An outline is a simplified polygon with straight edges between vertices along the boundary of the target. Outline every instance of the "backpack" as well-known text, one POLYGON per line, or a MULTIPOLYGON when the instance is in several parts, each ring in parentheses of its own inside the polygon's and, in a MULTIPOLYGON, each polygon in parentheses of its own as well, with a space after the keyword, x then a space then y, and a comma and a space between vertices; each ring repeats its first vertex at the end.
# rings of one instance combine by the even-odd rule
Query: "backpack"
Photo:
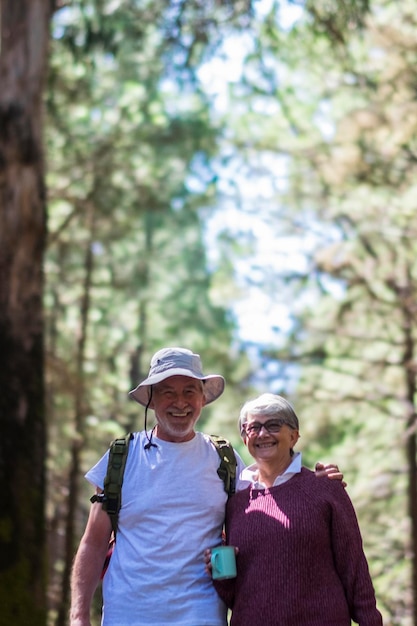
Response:
MULTIPOLYGON (((103 577, 108 566, 113 549, 118 526, 118 517, 122 501, 121 493, 124 473, 130 442, 133 438, 133 433, 128 433, 125 437, 116 439, 110 444, 109 456, 106 476, 104 480, 104 491, 100 494, 94 494, 90 499, 91 503, 98 502, 102 503, 102 507, 108 514, 111 520, 113 532, 101 577, 103 577)), ((215 448, 220 458, 220 464, 217 470, 218 475, 224 483, 224 488, 229 498, 235 492, 236 482, 236 474, 237 462, 233 448, 229 441, 221 437, 214 435, 208 435, 215 448)))

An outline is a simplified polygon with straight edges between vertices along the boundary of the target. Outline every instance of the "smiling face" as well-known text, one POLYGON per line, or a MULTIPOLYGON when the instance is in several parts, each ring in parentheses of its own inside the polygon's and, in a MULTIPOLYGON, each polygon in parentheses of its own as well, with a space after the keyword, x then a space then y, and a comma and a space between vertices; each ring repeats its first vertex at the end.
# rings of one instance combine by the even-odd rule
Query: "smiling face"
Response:
POLYGON ((150 407, 154 410, 157 422, 156 436, 164 440, 178 443, 190 440, 194 437, 194 427, 206 402, 203 390, 203 384, 200 380, 184 376, 177 375, 169 378, 153 386, 150 407))
POLYGON ((254 415, 249 413, 247 416, 247 420, 244 426, 243 439, 252 457, 257 461, 281 461, 291 459, 291 452, 299 437, 299 432, 288 425, 278 418, 271 418, 271 415, 266 415, 258 414, 254 415))

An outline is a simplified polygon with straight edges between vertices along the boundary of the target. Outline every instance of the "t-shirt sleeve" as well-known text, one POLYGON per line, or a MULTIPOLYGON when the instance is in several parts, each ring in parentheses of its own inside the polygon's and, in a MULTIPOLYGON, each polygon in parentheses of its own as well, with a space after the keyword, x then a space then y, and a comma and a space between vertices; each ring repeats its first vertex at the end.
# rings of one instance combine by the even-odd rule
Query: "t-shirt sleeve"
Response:
POLYGON ((107 471, 109 453, 108 449, 101 459, 85 474, 85 477, 92 485, 101 489, 104 489, 104 479, 106 475, 107 471))

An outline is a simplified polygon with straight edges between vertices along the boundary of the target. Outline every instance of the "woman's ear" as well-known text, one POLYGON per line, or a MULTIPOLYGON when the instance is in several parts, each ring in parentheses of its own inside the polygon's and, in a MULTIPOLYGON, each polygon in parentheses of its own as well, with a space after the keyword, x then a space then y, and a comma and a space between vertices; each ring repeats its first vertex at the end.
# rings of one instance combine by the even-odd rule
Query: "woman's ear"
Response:
POLYGON ((300 437, 299 431, 297 430, 293 430, 291 431, 292 437, 292 446, 295 446, 300 437))

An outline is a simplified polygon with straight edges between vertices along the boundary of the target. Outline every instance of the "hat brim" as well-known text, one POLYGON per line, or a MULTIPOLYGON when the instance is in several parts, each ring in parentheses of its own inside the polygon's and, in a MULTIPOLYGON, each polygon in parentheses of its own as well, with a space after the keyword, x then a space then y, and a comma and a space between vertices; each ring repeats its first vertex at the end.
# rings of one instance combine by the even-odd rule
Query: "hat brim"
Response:
POLYGON ((225 386, 225 380, 222 376, 218 375, 197 376, 187 369, 177 368, 173 368, 163 372, 150 376, 139 384, 136 388, 130 391, 128 395, 140 404, 146 408, 149 400, 149 387, 169 378, 178 375, 199 380, 204 381, 204 395, 206 400, 206 404, 213 402, 223 393, 225 386))

